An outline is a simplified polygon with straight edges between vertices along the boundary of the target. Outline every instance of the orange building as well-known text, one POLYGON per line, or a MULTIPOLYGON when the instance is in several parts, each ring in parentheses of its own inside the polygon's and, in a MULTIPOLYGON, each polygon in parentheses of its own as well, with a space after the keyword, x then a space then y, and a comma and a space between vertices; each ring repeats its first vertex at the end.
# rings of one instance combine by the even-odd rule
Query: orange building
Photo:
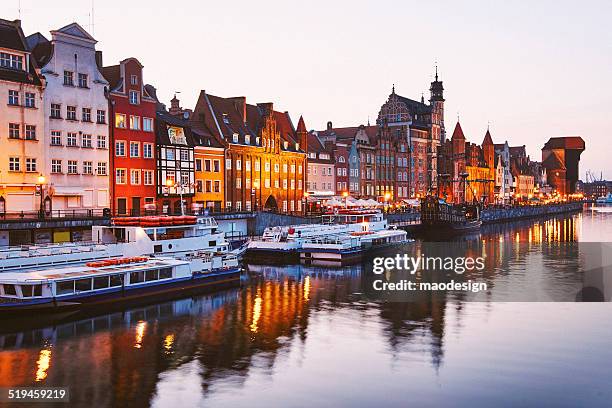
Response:
POLYGON ((195 142, 194 152, 195 158, 195 193, 192 206, 194 211, 199 212, 205 209, 215 211, 219 211, 225 208, 224 199, 224 194, 225 190, 223 165, 224 161, 224 149, 223 144, 216 139, 210 132, 206 132, 201 129, 197 130, 193 129, 193 135, 195 142))

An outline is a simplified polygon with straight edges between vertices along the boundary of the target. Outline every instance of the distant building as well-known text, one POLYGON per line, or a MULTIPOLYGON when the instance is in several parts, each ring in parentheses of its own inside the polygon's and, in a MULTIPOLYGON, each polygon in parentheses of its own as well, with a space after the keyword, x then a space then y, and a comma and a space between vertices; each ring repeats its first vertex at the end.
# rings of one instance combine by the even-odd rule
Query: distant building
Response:
POLYGON ((336 183, 335 166, 335 159, 333 150, 331 148, 331 142, 321 143, 318 137, 309 132, 308 147, 307 170, 306 187, 307 191, 310 195, 318 198, 331 197, 336 194, 335 183, 336 183))
POLYGON ((576 184, 578 180, 580 155, 585 150, 585 141, 580 137, 555 137, 548 140, 542 149, 542 165, 546 169, 548 180, 548 184, 561 195, 571 194, 576 192, 576 184))

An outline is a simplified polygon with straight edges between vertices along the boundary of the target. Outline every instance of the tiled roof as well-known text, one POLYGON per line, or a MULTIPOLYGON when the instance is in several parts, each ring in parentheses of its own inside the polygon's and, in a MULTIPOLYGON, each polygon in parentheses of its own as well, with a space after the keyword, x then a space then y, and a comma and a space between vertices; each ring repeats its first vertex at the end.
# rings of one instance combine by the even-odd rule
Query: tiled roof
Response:
MULTIPOLYGON (((14 50, 20 53, 27 53, 29 50, 26 39, 21 28, 20 20, 11 21, 0 19, 0 47, 14 50)), ((40 86, 42 83, 41 79, 36 72, 37 65, 34 58, 30 58, 29 66, 25 67, 25 70, 21 70, 3 67, 0 67, 0 79, 7 81, 31 84, 40 86)), ((25 65, 25 58, 23 62, 25 65)))
POLYGON ((458 138, 460 139, 464 139, 465 141, 465 137, 460 124, 458 121, 457 123, 454 130, 452 135, 452 139, 458 138))
POLYGON ((11 21, 0 19, 0 47, 24 52, 28 50, 27 45, 23 40, 20 31, 20 24, 19 20, 11 21))
POLYGON ((103 67, 101 71, 103 75, 110 85, 110 89, 113 90, 120 85, 121 80, 120 65, 119 64, 111 66, 103 67))
POLYGON ((171 145, 167 125, 184 128, 183 129, 188 147, 192 147, 196 144, 192 132, 191 127, 188 122, 179 117, 170 114, 164 111, 158 111, 156 114, 156 136, 158 144, 167 145, 171 145))
POLYGON ((489 129, 488 131, 488 128, 484 138, 482 145, 494 145, 489 129))
POLYGON ((554 137, 549 139, 544 146, 543 149, 558 149, 562 148, 569 149, 585 149, 585 142, 581 137, 577 136, 571 136, 567 137, 554 137))

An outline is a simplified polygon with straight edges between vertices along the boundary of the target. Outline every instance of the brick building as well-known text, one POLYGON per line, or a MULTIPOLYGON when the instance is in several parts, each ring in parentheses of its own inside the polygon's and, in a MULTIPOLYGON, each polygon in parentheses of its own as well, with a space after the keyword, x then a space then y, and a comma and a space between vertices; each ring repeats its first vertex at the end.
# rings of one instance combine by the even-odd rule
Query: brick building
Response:
POLYGON ((571 194, 576 192, 576 182, 578 181, 579 171, 578 166, 581 154, 585 148, 585 141, 580 137, 555 137, 549 139, 542 149, 542 164, 546 169, 548 180, 548 184, 561 195, 571 194))

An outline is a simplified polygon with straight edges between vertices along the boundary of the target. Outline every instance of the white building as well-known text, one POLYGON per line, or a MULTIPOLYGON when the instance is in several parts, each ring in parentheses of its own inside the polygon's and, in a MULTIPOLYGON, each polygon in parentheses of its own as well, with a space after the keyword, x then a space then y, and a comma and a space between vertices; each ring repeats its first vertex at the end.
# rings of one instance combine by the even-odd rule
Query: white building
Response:
POLYGON ((37 74, 36 64, 29 51, 19 21, 9 21, 0 19, 0 136, 2 151, 0 158, 0 214, 38 211, 40 207, 40 196, 36 195, 36 184, 44 166, 43 159, 43 137, 44 121, 42 96, 44 84, 44 79, 37 74))
POLYGON ((91 209, 99 211, 109 206, 109 172, 110 168, 109 149, 108 102, 104 92, 109 83, 104 78, 96 62, 95 39, 75 22, 58 30, 51 31, 52 38, 50 42, 38 32, 28 37, 28 42, 46 80, 46 88, 44 94, 45 134, 41 141, 45 148, 45 162, 44 175, 48 181, 47 190, 52 199, 52 210, 76 210, 91 209))

